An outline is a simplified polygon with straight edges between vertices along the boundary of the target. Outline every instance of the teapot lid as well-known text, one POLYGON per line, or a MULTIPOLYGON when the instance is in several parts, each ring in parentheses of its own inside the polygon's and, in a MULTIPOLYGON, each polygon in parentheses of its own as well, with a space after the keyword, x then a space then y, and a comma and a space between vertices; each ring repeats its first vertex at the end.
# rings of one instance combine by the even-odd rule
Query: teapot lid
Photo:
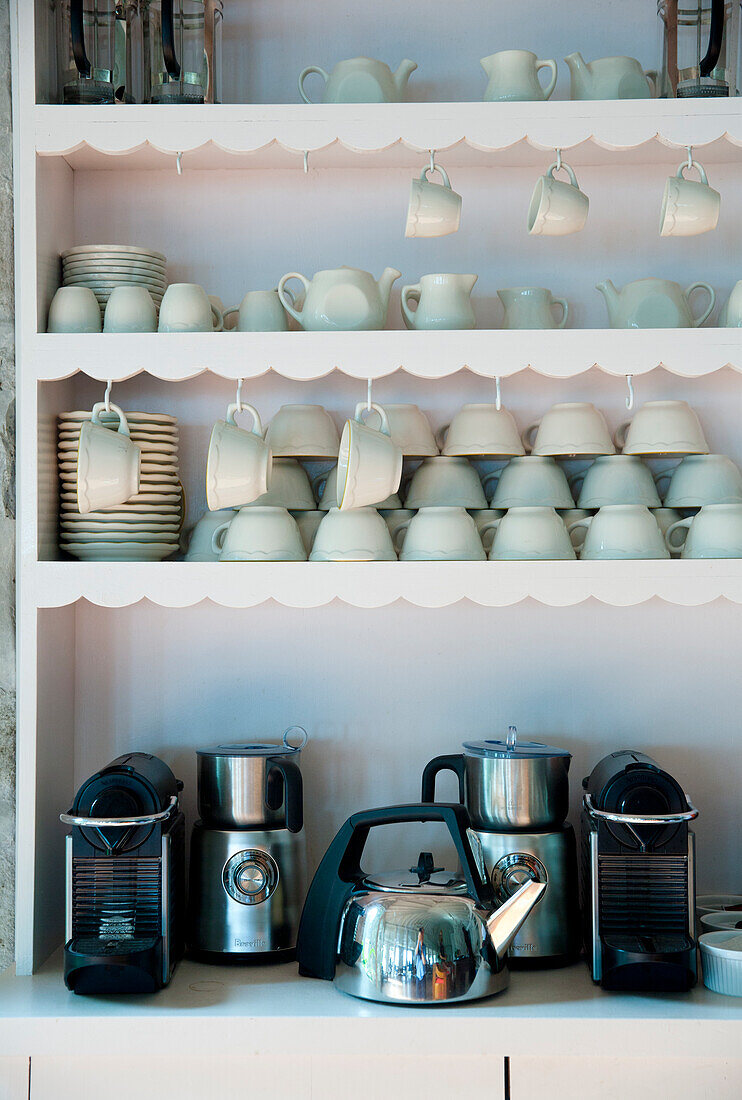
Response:
POLYGON ((469 891, 466 883, 460 876, 452 874, 436 864, 431 852, 421 852, 416 867, 369 876, 363 878, 363 886, 371 889, 395 893, 400 892, 422 894, 468 895, 469 891))
POLYGON ((518 740, 516 726, 509 726, 506 740, 487 739, 487 740, 464 743, 463 747, 467 755, 487 758, 504 759, 534 759, 544 757, 554 757, 571 758, 571 753, 567 750, 532 741, 518 740))

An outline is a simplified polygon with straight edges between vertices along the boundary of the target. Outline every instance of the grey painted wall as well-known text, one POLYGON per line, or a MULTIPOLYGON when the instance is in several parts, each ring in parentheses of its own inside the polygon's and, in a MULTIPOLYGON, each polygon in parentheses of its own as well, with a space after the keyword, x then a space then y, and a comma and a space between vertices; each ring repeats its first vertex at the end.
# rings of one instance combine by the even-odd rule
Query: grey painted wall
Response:
POLYGON ((15 586, 14 411, 14 321, 12 154, 10 49, 9 38, 9 0, 0 0, 0 970, 11 962, 13 953, 14 879, 15 691, 15 586))

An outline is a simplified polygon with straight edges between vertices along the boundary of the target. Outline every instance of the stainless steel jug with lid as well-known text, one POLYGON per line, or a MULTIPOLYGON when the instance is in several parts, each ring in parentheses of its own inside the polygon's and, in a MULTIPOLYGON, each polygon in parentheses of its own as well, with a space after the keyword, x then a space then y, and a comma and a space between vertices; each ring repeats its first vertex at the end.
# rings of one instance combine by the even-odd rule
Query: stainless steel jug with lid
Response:
POLYGON ((738 0, 658 0, 657 8, 662 32, 662 57, 659 94, 664 97, 735 96, 739 94, 738 68, 740 27, 740 5, 738 0))
POLYGON ((55 0, 59 100, 67 104, 111 104, 115 102, 137 102, 142 96, 142 51, 139 0, 55 0))
POLYGON ((223 0, 141 0, 145 54, 146 97, 149 102, 162 104, 217 103, 221 101, 221 49, 223 14, 223 0))

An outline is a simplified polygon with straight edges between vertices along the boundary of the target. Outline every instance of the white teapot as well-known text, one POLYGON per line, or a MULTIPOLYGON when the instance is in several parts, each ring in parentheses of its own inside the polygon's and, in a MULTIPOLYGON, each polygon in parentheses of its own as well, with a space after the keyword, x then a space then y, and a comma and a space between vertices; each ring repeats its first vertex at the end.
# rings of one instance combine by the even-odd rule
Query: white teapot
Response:
POLYGON ((602 293, 606 303, 611 328, 683 328, 698 327, 707 320, 715 305, 715 292, 709 284, 699 281, 684 289, 677 283, 669 280, 649 277, 628 283, 619 291, 609 278, 595 287, 602 293), (707 307, 698 318, 692 315, 689 299, 694 289, 706 290, 709 300, 707 307))
POLYGON ((401 275, 400 271, 387 266, 378 282, 369 272, 344 266, 337 269, 318 271, 310 282, 301 273, 291 272, 282 277, 278 285, 278 295, 285 310, 307 331, 333 331, 378 330, 385 327, 391 287, 401 275), (297 279, 304 285, 305 297, 301 306, 292 302, 284 283, 293 278, 297 279))
POLYGON ((564 58, 571 74, 571 88, 570 99, 575 100, 601 100, 646 99, 656 95, 656 72, 652 70, 644 71, 636 59, 625 56, 606 57, 587 63, 578 51, 564 58))
POLYGON ((322 103, 386 103, 399 102, 403 99, 410 75, 418 67, 416 62, 407 59, 403 60, 394 73, 384 62, 364 57, 360 57, 338 62, 330 74, 319 66, 307 66, 299 76, 299 92, 306 103, 312 103, 304 89, 305 78, 314 72, 323 78, 325 84, 322 103))

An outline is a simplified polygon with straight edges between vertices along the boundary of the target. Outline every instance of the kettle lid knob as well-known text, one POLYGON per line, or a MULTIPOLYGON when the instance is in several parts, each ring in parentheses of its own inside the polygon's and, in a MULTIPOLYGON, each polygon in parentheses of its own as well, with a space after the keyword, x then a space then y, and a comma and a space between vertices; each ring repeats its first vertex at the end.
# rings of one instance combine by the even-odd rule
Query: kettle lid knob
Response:
POLYGON ((417 866, 409 869, 412 874, 417 874, 421 883, 428 882, 432 874, 442 871, 443 867, 436 867, 433 855, 429 852, 420 852, 417 866))

